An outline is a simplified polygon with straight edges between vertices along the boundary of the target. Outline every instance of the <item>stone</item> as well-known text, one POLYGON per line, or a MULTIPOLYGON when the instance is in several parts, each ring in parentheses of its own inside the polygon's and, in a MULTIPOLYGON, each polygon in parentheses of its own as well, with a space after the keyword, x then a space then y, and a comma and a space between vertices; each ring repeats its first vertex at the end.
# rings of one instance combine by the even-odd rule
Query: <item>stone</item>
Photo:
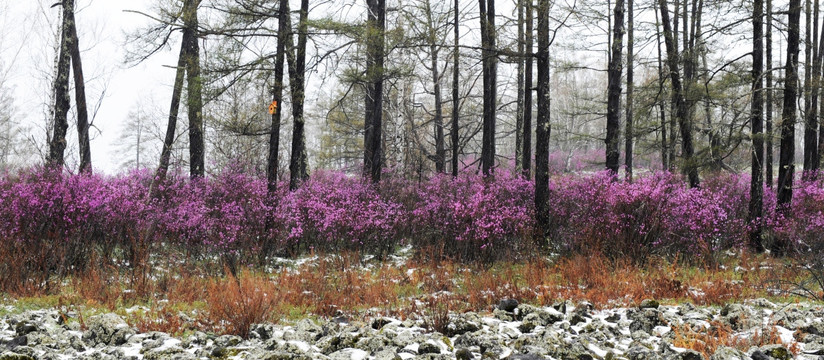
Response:
POLYGON ((90 343, 95 344, 111 345, 116 346, 124 344, 127 338, 135 333, 122 318, 115 314, 110 313, 90 317, 86 323, 88 330, 83 333, 83 340, 90 343))
POLYGON ((500 310, 508 312, 513 313, 517 307, 518 307, 519 303, 517 300, 513 299, 502 299, 499 303, 498 307, 496 307, 500 310))
POLYGON ((657 309, 660 305, 658 301, 651 299, 644 299, 639 305, 639 309, 657 309))
POLYGON ((464 348, 460 348, 455 352, 455 356, 456 360, 472 360, 473 358, 473 354, 468 349, 464 348))
POLYGON ((725 346, 721 346, 716 349, 714 354, 710 358, 710 360, 748 360, 746 354, 736 349, 729 347, 725 346))
POLYGON ((33 332, 38 331, 38 327, 32 322, 27 320, 26 321, 22 321, 15 324, 15 331, 18 337, 19 336, 23 336, 33 332))

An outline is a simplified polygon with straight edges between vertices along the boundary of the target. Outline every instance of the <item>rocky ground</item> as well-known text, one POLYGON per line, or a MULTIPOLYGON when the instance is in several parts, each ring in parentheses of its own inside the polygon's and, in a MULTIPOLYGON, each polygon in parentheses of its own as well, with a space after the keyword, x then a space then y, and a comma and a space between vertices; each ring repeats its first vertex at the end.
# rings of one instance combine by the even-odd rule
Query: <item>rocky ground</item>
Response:
POLYGON ((559 303, 551 307, 540 308, 505 300, 490 314, 483 316, 476 313, 451 314, 440 322, 442 332, 428 331, 436 319, 400 320, 388 318, 377 318, 364 323, 341 317, 324 321, 303 320, 291 325, 260 324, 253 327, 248 339, 232 336, 213 336, 199 331, 179 339, 160 332, 138 333, 116 314, 97 315, 84 320, 85 329, 81 329, 80 321, 63 316, 56 310, 29 311, 3 316, 0 320, 0 360, 27 359, 328 359, 336 360, 395 359, 571 359, 579 360, 644 359, 700 360, 704 357, 701 353, 672 345, 684 339, 687 326, 701 334, 710 326, 729 329, 727 342, 734 341, 739 349, 721 346, 711 356, 711 360, 744 359, 764 360, 797 358, 802 359, 824 359, 824 307, 812 304, 779 305, 760 299, 718 308, 689 305, 660 306, 654 301, 646 301, 636 308, 594 310, 587 304, 559 303), (778 337, 783 345, 748 346, 766 333, 778 337))

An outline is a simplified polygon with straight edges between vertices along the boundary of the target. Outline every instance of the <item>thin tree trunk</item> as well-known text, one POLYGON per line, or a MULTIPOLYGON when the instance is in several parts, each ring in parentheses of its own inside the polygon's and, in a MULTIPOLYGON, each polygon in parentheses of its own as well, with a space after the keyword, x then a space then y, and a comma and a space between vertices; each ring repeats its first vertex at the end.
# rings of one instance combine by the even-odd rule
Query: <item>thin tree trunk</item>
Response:
POLYGON ((751 168, 751 178, 749 212, 748 222, 753 226, 750 235, 750 246, 757 252, 763 252, 764 248, 761 242, 762 236, 763 198, 763 181, 762 177, 763 171, 763 96, 762 92, 763 54, 763 0, 754 0, 753 5, 753 66, 752 70, 753 82, 753 90, 751 108, 751 128, 753 148, 751 168))
POLYGON ((170 162, 172 147, 175 139, 176 125, 178 117, 186 69, 187 45, 189 34, 184 31, 180 49, 172 95, 166 131, 163 146, 160 157, 158 168, 149 190, 150 197, 153 198, 157 196, 157 185, 165 180, 170 162))
POLYGON ((766 67, 767 69, 765 78, 766 82, 766 131, 765 168, 765 182, 768 188, 772 188, 773 184, 773 112, 773 72, 772 49, 772 0, 766 0, 766 33, 765 37, 766 47, 766 67))
POLYGON ((75 98, 77 113, 77 125, 80 159, 79 172, 84 173, 90 173, 92 169, 90 148, 89 125, 87 106, 85 91, 85 84, 78 38, 74 13, 75 4, 73 0, 64 0, 65 13, 67 17, 65 20, 68 28, 67 46, 71 56, 71 61, 75 87, 75 98))
POLYGON ((525 23, 524 14, 525 0, 517 0, 518 11, 517 18, 518 53, 520 56, 517 61, 517 102, 516 115, 515 144, 515 161, 516 171, 521 172, 523 168, 522 163, 523 123, 525 88, 525 38, 524 27, 525 23))
POLYGON ((804 147, 803 170, 802 177, 808 177, 815 166, 814 163, 818 146, 817 145, 817 119, 813 116, 812 105, 812 97, 813 87, 812 76, 815 71, 812 66, 812 54, 814 51, 813 47, 818 44, 812 43, 812 35, 811 31, 812 21, 812 6, 810 0, 805 0, 805 37, 804 41, 805 47, 805 54, 804 67, 805 71, 804 84, 804 147))
POLYGON ((69 81, 70 53, 67 39, 69 38, 69 27, 67 26, 68 10, 65 6, 63 12, 63 20, 61 26, 60 47, 58 51, 58 57, 57 72, 54 80, 53 89, 55 96, 53 130, 49 146, 49 153, 47 162, 49 166, 60 170, 64 165, 64 155, 67 144, 66 139, 66 135, 68 127, 68 111, 70 106, 69 87, 69 81))
POLYGON ((656 31, 656 36, 658 68, 659 102, 659 115, 661 127, 661 150, 662 170, 668 171, 671 170, 670 162, 669 149, 667 134, 667 129, 666 108, 664 98, 665 75, 663 67, 663 56, 662 52, 660 31, 658 30, 659 22, 657 1, 654 5, 655 9, 656 31))
POLYGON ((549 0, 538 0, 537 15, 537 37, 538 42, 537 65, 538 69, 537 80, 537 103, 536 146, 535 173, 535 201, 537 229, 537 235, 541 241, 546 237, 550 221, 548 200, 549 196, 549 145, 550 129, 549 58, 549 21, 548 16, 549 0))
POLYGON ((431 61, 431 75, 434 86, 435 108, 434 126, 435 148, 435 164, 437 173, 445 173, 445 153, 443 123, 442 99, 440 79, 440 74, 438 66, 439 52, 437 44, 437 35, 432 14, 432 10, 430 4, 430 0, 426 0, 425 3, 427 19, 428 37, 431 61))
POLYGON ((283 80, 286 46, 289 30, 289 4, 288 0, 280 0, 278 12, 278 32, 276 50, 276 55, 274 69, 274 83, 272 92, 273 102, 275 106, 271 115, 271 124, 267 163, 267 185, 269 194, 274 193, 277 189, 279 158, 280 128, 282 118, 283 80))
POLYGON ((384 52, 385 14, 386 5, 385 0, 366 0, 368 11, 368 25, 369 29, 366 43, 367 61, 366 67, 367 81, 365 103, 364 175, 370 177, 372 182, 376 183, 380 181, 382 166, 381 141, 382 133, 383 78, 384 52))
POLYGON ((634 27, 633 0, 627 0, 627 7, 627 75, 626 112, 625 149, 626 179, 631 182, 633 175, 633 139, 634 135, 633 122, 633 114, 634 70, 634 27))
POLYGON ((687 174, 689 181, 690 187, 695 188, 700 186, 700 182, 694 156, 693 142, 691 125, 689 119, 689 113, 688 106, 685 100, 679 75, 678 64, 679 55, 675 45, 672 28, 670 24, 669 15, 666 0, 658 0, 659 4, 661 17, 664 30, 665 43, 667 51, 667 62, 669 67, 671 82, 673 90, 673 103, 675 103, 676 113, 682 139, 682 149, 684 160, 684 170, 687 174))
POLYGON ((495 145, 497 98, 497 83, 496 75, 497 65, 495 25, 495 0, 480 0, 480 11, 482 39, 483 75, 484 79, 483 84, 483 116, 482 139, 482 150, 481 159, 482 171, 484 175, 491 175, 495 165, 495 145))
POLYGON ((205 164, 204 157, 205 153, 203 132, 202 101, 202 81, 201 77, 198 20, 197 12, 200 0, 185 0, 183 17, 186 30, 191 33, 190 40, 187 44, 186 68, 187 82, 187 97, 189 128, 190 177, 194 178, 203 177, 205 164))
POLYGON ((460 69, 459 62, 459 1, 455 0, 454 3, 453 26, 454 34, 453 63, 452 96, 452 112, 451 139, 452 155, 451 164, 453 177, 457 177, 458 173, 459 139, 459 111, 460 107, 459 98, 459 73, 460 69))
POLYGON ((526 178, 531 178, 532 148, 532 114, 533 100, 532 96, 533 88, 533 14, 534 10, 533 5, 533 0, 526 0, 525 33, 526 49, 527 55, 525 59, 525 71, 524 82, 525 86, 524 101, 523 128, 523 140, 522 159, 523 173, 526 178))
MULTIPOLYGON (((787 44, 787 61, 785 67, 785 80, 781 130, 781 136, 778 181, 778 205, 780 209, 786 207, 792 202, 792 191, 794 172, 795 133, 796 107, 796 102, 798 94, 798 63, 800 11, 801 7, 800 0, 790 0, 789 5, 788 37, 787 44)), ((778 247, 783 247, 777 244, 778 247)))
MULTIPOLYGON (((298 29, 298 42, 296 51, 287 50, 287 55, 289 59, 289 68, 291 92, 293 121, 293 129, 290 160, 290 190, 296 190, 302 182, 308 179, 307 160, 305 137, 304 101, 305 97, 305 61, 308 25, 308 0, 301 0, 301 5, 298 29)), ((291 29, 289 16, 287 16, 287 45, 292 48, 291 29)))
POLYGON ((614 18, 612 30, 612 46, 610 54, 610 59, 608 67, 608 87, 606 137, 606 168, 611 172, 613 176, 617 176, 620 160, 619 144, 620 130, 620 115, 621 79, 623 58, 622 57, 624 26, 624 17, 623 0, 616 0, 614 10, 614 18))

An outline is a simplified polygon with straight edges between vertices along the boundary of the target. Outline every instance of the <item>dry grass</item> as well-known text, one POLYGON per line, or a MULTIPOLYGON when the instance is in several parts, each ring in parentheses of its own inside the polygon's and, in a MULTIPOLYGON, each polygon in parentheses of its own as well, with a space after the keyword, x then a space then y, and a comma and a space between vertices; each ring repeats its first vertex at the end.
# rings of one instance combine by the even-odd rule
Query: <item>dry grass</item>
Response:
POLYGON ((783 342, 776 327, 770 326, 754 330, 754 332, 745 336, 735 333, 729 325, 719 321, 711 321, 708 328, 700 327, 694 328, 686 324, 673 327, 674 336, 673 346, 694 350, 702 354, 708 360, 716 351, 720 347, 724 346, 734 348, 744 352, 754 346, 758 347, 766 345, 780 344, 786 346, 791 353, 797 355, 800 351, 799 344, 795 341, 788 343, 783 342))
POLYGON ((178 333, 195 326, 205 327, 221 333, 248 335, 249 327, 256 322, 312 316, 330 317, 344 312, 351 317, 386 315, 404 318, 413 313, 423 317, 433 329, 442 328, 446 312, 490 310, 503 297, 539 305, 547 305, 559 300, 588 301, 598 308, 635 305, 647 297, 674 303, 688 301, 703 305, 718 305, 746 298, 771 297, 762 284, 769 278, 794 275, 780 269, 770 258, 745 256, 728 259, 724 266, 699 267, 660 260, 652 260, 645 266, 595 255, 565 258, 555 262, 539 259, 522 262, 470 265, 446 261, 433 262, 420 258, 399 266, 386 262, 362 263, 359 254, 344 254, 340 256, 324 256, 293 268, 282 268, 274 273, 241 271, 237 278, 210 276, 185 262, 162 264, 163 269, 145 269, 90 268, 81 276, 74 276, 61 287, 38 291, 27 288, 8 293, 13 297, 55 293, 77 304, 116 309, 137 304, 151 308, 139 316, 129 316, 131 322, 142 330, 157 330, 178 333))

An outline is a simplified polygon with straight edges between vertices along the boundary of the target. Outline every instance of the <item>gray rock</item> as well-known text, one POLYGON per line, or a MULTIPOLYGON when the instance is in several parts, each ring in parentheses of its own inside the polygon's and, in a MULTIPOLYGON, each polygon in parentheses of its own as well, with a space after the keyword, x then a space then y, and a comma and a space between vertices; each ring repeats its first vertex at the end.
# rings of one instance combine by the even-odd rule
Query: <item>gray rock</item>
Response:
POLYGON ((692 350, 686 350, 682 352, 674 355, 669 359, 676 360, 704 360, 704 356, 700 353, 696 351, 692 350))
POLYGON ((758 349, 772 359, 783 360, 789 360, 793 358, 793 354, 789 352, 787 348, 782 345, 767 345, 758 349))
POLYGON ((214 341, 216 347, 222 347, 224 348, 236 346, 242 342, 242 340, 239 336, 231 335, 224 335, 217 337, 214 341))
POLYGON ((350 360, 354 358, 361 358, 369 354, 364 351, 359 349, 346 348, 348 349, 343 349, 335 352, 329 355, 329 360, 350 360))
POLYGON ((644 299, 639 305, 639 309, 657 309, 660 305, 658 301, 651 299, 644 299))
POLYGON ((744 353, 736 349, 730 347, 722 346, 717 348, 714 354, 710 358, 710 360, 747 360, 748 356, 744 353))
POLYGON ((455 352, 455 356, 456 360, 472 360, 474 356, 473 356, 472 352, 465 348, 460 348, 455 352))
POLYGON ((472 313, 465 314, 454 316, 446 328, 446 335, 450 337, 480 330, 481 326, 480 325, 481 319, 476 313, 472 313))
POLYGON ((15 325, 15 331, 18 336, 23 336, 33 332, 38 331, 38 327, 35 323, 31 321, 26 320, 19 322, 15 325))
POLYGON ((441 348, 437 345, 433 343, 429 342, 424 342, 419 345, 418 352, 419 355, 430 354, 440 354, 441 352, 441 348))
POLYGON ((502 299, 499 303, 498 307, 496 307, 500 310, 512 313, 518 307, 519 303, 517 300, 513 299, 502 299))
POLYGON ((111 345, 116 346, 124 344, 127 338, 135 333, 122 318, 115 314, 109 313, 90 317, 86 323, 88 330, 83 333, 83 340, 89 343, 94 344, 111 345))

